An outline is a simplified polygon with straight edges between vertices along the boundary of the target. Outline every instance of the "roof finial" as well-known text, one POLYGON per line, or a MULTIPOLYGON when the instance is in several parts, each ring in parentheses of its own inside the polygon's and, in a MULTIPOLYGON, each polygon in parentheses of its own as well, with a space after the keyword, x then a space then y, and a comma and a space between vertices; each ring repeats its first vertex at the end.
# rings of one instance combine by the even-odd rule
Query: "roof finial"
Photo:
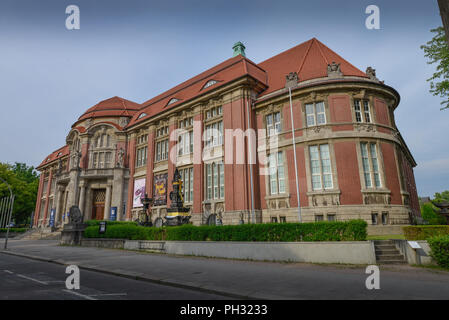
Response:
POLYGON ((241 56, 246 57, 245 52, 245 47, 242 42, 238 41, 240 42, 235 43, 233 47, 234 53, 233 52, 233 57, 240 55, 243 55, 241 56))

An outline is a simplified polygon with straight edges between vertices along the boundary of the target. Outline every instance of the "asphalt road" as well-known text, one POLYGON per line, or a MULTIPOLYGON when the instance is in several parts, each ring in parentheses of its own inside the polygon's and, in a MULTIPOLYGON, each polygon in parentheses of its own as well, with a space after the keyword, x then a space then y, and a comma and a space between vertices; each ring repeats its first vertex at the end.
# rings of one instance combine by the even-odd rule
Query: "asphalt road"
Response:
MULTIPOLYGON (((59 246, 58 241, 46 240, 27 241, 22 239, 9 242, 9 255, 23 255, 42 261, 54 261, 48 271, 26 266, 33 265, 34 260, 19 260, 23 262, 9 266, 5 261, 12 261, 0 252, 0 281, 6 277, 11 280, 34 282, 25 278, 16 279, 2 270, 7 270, 45 282, 45 278, 38 278, 40 272, 54 280, 65 280, 64 265, 78 265, 81 269, 81 293, 92 294, 96 292, 112 294, 127 293, 126 298, 133 299, 222 299, 243 297, 251 299, 319 300, 388 299, 427 299, 432 300, 449 299, 449 272, 403 265, 394 266, 380 265, 380 289, 368 290, 365 284, 367 279, 366 266, 324 265, 297 263, 284 263, 247 261, 147 253, 122 250, 72 246, 59 246), (140 280, 128 280, 119 276, 135 277, 140 280), (87 270, 95 270, 93 277, 87 270)), ((49 282, 47 286, 35 282, 43 290, 55 284, 49 282)), ((0 297, 6 286, 0 282, 0 297)), ((99 296, 99 298, 125 298, 117 296, 99 296)), ((64 283, 60 282, 58 287, 60 292, 64 287, 64 283)), ((43 299, 44 295, 37 297, 43 299)))
POLYGON ((80 290, 67 290, 65 284, 66 278, 70 275, 65 273, 66 267, 62 265, 34 260, 0 253, 0 300, 16 299, 25 300, 129 300, 169 300, 173 299, 180 300, 221 300, 230 298, 204 292, 172 287, 95 272, 81 269, 80 274, 80 290))

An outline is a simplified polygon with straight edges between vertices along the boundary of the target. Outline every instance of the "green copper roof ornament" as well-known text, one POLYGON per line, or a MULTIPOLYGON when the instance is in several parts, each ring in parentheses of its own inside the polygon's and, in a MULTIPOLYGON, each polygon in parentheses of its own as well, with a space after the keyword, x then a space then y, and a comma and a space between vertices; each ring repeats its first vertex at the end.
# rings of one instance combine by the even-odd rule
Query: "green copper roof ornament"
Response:
POLYGON ((246 57, 245 52, 245 47, 242 42, 238 41, 240 42, 235 43, 233 47, 234 53, 233 52, 233 57, 240 55, 243 55, 241 56, 246 57))

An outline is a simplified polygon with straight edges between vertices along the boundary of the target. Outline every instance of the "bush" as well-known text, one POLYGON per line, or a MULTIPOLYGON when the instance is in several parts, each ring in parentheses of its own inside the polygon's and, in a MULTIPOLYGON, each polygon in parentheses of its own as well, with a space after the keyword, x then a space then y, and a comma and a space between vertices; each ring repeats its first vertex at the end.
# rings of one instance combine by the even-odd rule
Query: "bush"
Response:
POLYGON ((428 222, 429 225, 441 225, 446 224, 446 219, 437 212, 438 209, 431 203, 426 203, 421 206, 421 215, 424 220, 428 222))
POLYGON ((427 240, 431 249, 431 253, 430 254, 432 258, 436 261, 438 265, 445 268, 449 268, 449 235, 445 236, 433 237, 427 240))
MULTIPOLYGON (((27 228, 11 228, 10 227, 9 232, 20 233, 26 232, 29 229, 27 228)), ((7 232, 7 228, 0 228, 0 233, 5 233, 7 232)))
POLYGON ((89 226, 84 232, 84 237, 89 238, 109 238, 137 240, 207 241, 277 241, 284 242, 289 241, 293 242, 304 241, 361 241, 366 240, 367 234, 367 222, 360 220, 355 220, 346 222, 326 222, 304 223, 260 224, 233 225, 221 226, 197 226, 187 225, 176 227, 165 227, 161 228, 149 227, 145 227, 129 224, 108 224, 104 234, 99 234, 99 226, 89 226))
POLYGON ((445 225, 436 226, 430 225, 421 225, 419 226, 411 226, 403 227, 404 235, 407 240, 426 240, 429 238, 437 236, 449 235, 449 226, 445 225))
POLYGON ((115 225, 137 225, 137 223, 133 221, 115 221, 97 220, 88 220, 83 223, 87 224, 89 226, 99 226, 100 222, 102 221, 106 221, 108 226, 115 225))

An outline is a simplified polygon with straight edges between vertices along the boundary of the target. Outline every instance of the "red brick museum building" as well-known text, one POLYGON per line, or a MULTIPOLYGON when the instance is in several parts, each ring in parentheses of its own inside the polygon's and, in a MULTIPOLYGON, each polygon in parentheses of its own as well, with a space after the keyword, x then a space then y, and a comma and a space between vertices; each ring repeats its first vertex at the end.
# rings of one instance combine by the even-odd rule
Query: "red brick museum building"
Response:
POLYGON ((413 169, 416 163, 395 124, 394 112, 401 100, 398 92, 377 78, 375 70, 369 66, 364 73, 314 38, 257 64, 246 58, 243 43, 235 44, 233 57, 157 96, 141 104, 117 97, 104 100, 90 108, 75 121, 66 137, 66 145, 50 154, 38 167, 41 173, 34 222, 34 226, 63 225, 71 206, 78 205, 85 219, 134 220, 144 211, 140 199, 146 194, 154 200, 151 209, 153 220, 167 215, 175 167, 182 175, 184 204, 190 208, 191 220, 195 225, 221 223, 225 224, 335 220, 364 219, 370 224, 408 224, 420 214, 413 169), (235 137, 242 132, 254 132, 253 139, 235 137))

